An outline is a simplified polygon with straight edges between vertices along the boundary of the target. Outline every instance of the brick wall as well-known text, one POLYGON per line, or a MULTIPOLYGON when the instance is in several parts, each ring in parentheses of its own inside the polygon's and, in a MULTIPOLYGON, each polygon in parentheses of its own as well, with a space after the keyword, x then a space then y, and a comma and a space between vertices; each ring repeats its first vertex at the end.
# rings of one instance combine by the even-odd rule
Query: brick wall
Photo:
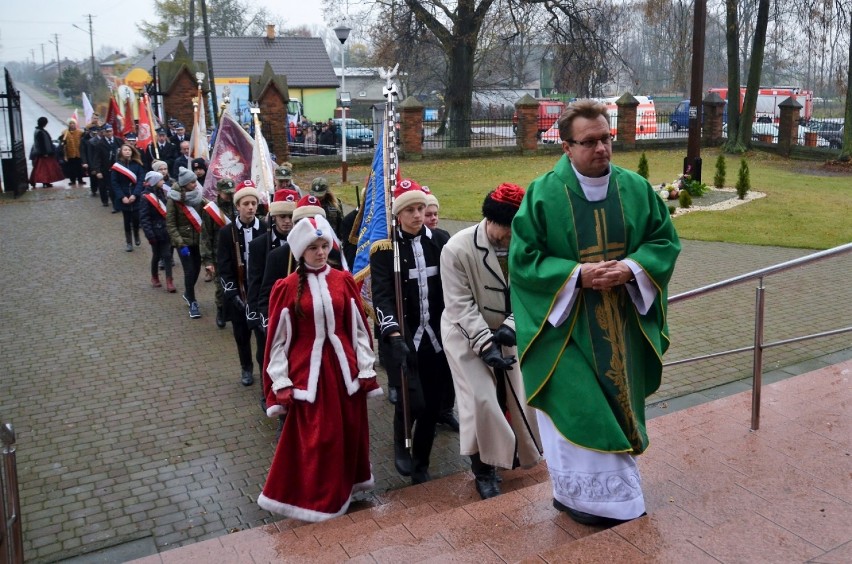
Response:
POLYGON ((187 137, 191 135, 194 119, 194 112, 192 100, 198 93, 198 84, 185 68, 173 82, 171 88, 164 97, 164 104, 165 114, 167 118, 174 118, 185 125, 187 137))
POLYGON ((289 160, 289 151, 287 135, 287 107, 284 98, 276 87, 270 85, 263 94, 259 102, 259 107, 261 111, 260 117, 269 127, 270 132, 266 140, 270 147, 270 151, 275 154, 278 162, 289 160))

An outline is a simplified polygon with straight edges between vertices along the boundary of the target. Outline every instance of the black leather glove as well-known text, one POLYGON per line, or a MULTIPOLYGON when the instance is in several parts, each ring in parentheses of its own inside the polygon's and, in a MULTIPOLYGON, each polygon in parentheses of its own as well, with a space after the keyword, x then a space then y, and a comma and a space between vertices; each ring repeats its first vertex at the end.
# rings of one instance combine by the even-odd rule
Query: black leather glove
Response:
POLYGON ((388 341, 390 346, 389 351, 389 355, 393 363, 400 366, 405 367, 407 366, 407 360, 410 353, 410 350, 403 336, 395 336, 389 337, 388 341))
POLYGON ((244 313, 246 310, 246 305, 238 293, 232 299, 232 303, 234 308, 238 311, 244 313))
POLYGON ((516 345, 516 335, 514 330, 510 327, 504 324, 494 331, 492 337, 492 342, 498 345, 513 347, 516 345))
POLYGON ((502 356, 497 346, 493 345, 482 351, 479 356, 487 365, 493 368, 503 370, 511 370, 513 365, 516 361, 515 356, 510 356, 506 357, 502 356))

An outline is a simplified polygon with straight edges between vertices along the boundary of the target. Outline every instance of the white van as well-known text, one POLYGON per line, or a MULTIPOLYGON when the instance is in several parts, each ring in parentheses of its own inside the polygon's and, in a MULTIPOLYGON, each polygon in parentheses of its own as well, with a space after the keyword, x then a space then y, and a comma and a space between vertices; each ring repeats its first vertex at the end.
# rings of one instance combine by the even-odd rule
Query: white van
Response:
MULTIPOLYGON (((636 139, 657 139, 657 121, 654 100, 647 96, 634 96, 639 103, 637 108, 636 125, 636 139)), ((612 136, 616 136, 617 130, 618 108, 615 102, 619 97, 600 98, 599 100, 606 105, 608 109, 612 136)))

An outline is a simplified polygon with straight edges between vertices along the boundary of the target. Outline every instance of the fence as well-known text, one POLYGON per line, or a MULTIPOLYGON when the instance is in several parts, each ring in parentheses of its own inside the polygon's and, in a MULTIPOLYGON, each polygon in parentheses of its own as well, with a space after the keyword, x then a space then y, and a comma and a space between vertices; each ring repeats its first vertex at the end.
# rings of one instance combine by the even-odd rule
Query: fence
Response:
MULTIPOLYGON (((457 127, 459 122, 423 121, 421 141, 423 151, 457 148, 515 147, 518 143, 517 128, 512 117, 466 119, 461 127, 457 127)), ((656 123, 637 123, 637 140, 682 140, 685 144, 688 136, 688 122, 682 115, 673 111, 656 111, 656 123)), ((379 137, 382 133, 383 122, 348 118, 346 135, 347 143, 346 152, 351 155, 371 154, 379 137)), ((811 121, 808 125, 799 125, 798 145, 826 148, 840 148, 842 120, 811 121)), ((299 128, 295 139, 289 145, 291 155, 301 157, 340 155, 342 151, 342 128, 338 125, 334 133, 334 141, 320 141, 320 131, 316 131, 312 138, 299 128)), ((778 144, 779 130, 776 123, 755 122, 752 131, 752 140, 778 144)), ((539 145, 559 144, 561 140, 556 126, 538 134, 539 145)), ((618 119, 618 115, 611 115, 610 120, 614 130, 618 119)), ((727 125, 723 125, 722 137, 727 139, 727 125)))
MULTIPOLYGON (((825 267, 808 271, 807 276, 798 275, 798 280, 775 282, 772 288, 773 308, 771 317, 766 306, 766 278, 830 259, 837 261, 852 253, 852 243, 797 258, 675 295, 670 297, 668 321, 673 333, 679 335, 677 349, 693 354, 711 347, 730 347, 670 361, 664 364, 667 371, 692 363, 726 357, 724 364, 703 363, 702 368, 678 373, 675 378, 689 380, 698 391, 740 379, 745 365, 742 359, 731 359, 730 355, 752 352, 751 365, 753 401, 752 406, 752 430, 759 428, 760 390, 764 363, 764 351, 786 345, 787 356, 780 364, 789 364, 796 353, 790 345, 817 338, 825 339, 820 348, 840 350, 849 347, 849 339, 843 335, 851 331, 849 295, 822 278, 836 276, 836 272, 847 272, 849 266, 834 264, 834 275, 825 267), (740 304, 747 296, 740 285, 751 280, 758 280, 753 314, 740 304), (679 319, 689 319, 693 328, 700 319, 703 332, 688 334, 677 332, 679 319), (693 303, 683 306, 671 307, 682 302, 712 294, 720 301, 708 305, 706 299, 700 306, 693 303), (753 328, 752 346, 733 346, 741 342, 744 331, 737 333, 733 328, 753 328), (804 279, 825 291, 814 293, 802 292, 804 279), (764 337, 768 328, 776 336, 776 340, 767 342, 764 337), (739 287, 733 294, 720 297, 718 292, 739 287), (839 327, 825 330, 824 323, 837 323, 839 327)), ((683 392, 669 390, 669 397, 676 397, 683 392)), ((665 399, 666 392, 655 394, 657 399, 665 399)))
POLYGON ((0 443, 3 447, 0 451, 0 564, 18 564, 23 562, 23 543, 21 518, 16 465, 15 442, 15 434, 12 425, 4 422, 0 428, 0 443))

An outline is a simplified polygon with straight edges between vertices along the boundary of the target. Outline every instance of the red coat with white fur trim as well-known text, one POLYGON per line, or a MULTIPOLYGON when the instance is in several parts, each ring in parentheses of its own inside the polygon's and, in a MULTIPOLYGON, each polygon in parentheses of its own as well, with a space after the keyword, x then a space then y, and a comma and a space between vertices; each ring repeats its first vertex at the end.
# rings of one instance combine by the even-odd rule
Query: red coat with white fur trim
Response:
POLYGON ((316 271, 308 270, 301 296, 298 295, 299 277, 297 273, 277 282, 272 290, 263 379, 268 417, 288 412, 269 475, 257 503, 263 508, 289 517, 309 521, 321 521, 345 514, 354 492, 372 488, 373 482, 369 459, 369 428, 367 418, 366 397, 383 394, 375 379, 372 341, 358 291, 351 274, 326 267, 316 271), (289 408, 278 404, 275 392, 292 386, 293 401, 289 408), (298 298, 302 315, 295 314, 294 307, 298 298))

